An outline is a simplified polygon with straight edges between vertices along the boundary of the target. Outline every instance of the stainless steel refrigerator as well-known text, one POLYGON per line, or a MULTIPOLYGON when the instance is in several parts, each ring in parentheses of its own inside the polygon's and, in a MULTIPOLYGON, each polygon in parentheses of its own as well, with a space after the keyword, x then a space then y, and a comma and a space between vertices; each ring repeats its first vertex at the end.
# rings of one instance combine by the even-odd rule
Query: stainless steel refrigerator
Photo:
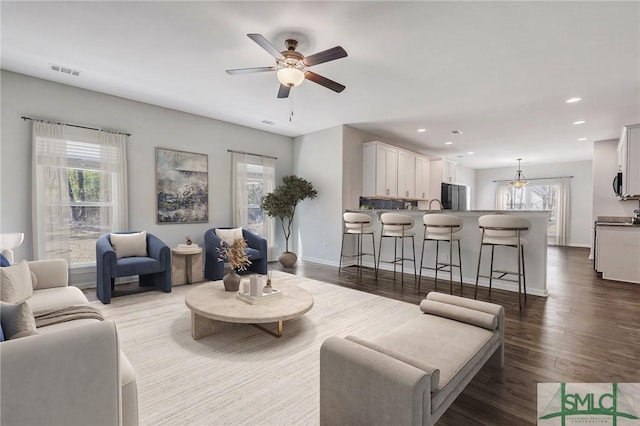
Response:
POLYGON ((468 188, 464 185, 451 184, 447 183, 441 183, 441 201, 444 209, 446 210, 461 211, 468 210, 467 199, 467 194, 468 188))

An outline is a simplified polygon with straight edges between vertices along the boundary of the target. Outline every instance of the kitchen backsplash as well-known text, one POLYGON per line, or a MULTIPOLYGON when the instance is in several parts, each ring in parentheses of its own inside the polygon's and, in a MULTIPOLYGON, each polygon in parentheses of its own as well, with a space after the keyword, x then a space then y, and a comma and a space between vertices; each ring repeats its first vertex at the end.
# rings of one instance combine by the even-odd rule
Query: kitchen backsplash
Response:
POLYGON ((408 201, 385 199, 377 199, 373 198, 359 197, 359 205, 360 209, 390 210, 416 210, 418 206, 418 201, 408 201))

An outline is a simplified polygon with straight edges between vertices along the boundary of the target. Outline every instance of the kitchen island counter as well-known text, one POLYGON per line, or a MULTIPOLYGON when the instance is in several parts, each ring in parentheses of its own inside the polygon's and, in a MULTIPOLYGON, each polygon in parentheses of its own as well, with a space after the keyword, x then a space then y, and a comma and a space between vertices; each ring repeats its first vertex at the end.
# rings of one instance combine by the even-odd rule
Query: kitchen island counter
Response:
MULTIPOLYGON (((406 214, 414 218, 415 224, 411 231, 415 234, 416 270, 419 271, 424 230, 422 218, 425 214, 447 214, 461 217, 463 221, 463 228, 460 232, 461 242, 463 283, 475 285, 478 257, 480 249, 481 231, 478 225, 478 217, 489 214, 511 214, 526 218, 531 222, 531 228, 524 238, 527 242, 524 249, 526 266, 527 294, 548 297, 547 276, 547 228, 551 212, 537 210, 533 211, 519 210, 500 211, 496 210, 470 210, 462 211, 440 210, 348 210, 346 211, 369 214, 374 217, 375 230, 376 252, 379 246, 381 225, 380 215, 387 212, 406 214)), ((517 271, 517 254, 513 248, 503 247, 496 247, 495 252, 494 269, 517 271)), ((425 247, 425 266, 433 266, 435 255, 435 243, 428 241, 425 247)), ((389 260, 393 258, 393 245, 391 239, 385 239, 382 249, 382 260, 389 260)), ((517 292, 517 283, 493 280, 493 288, 517 292)), ((481 275, 488 275, 490 253, 490 249, 486 248, 482 264, 481 275)), ((439 277, 439 284, 444 285, 448 278, 448 273, 440 272, 439 277)), ((447 261, 449 250, 440 250, 440 261, 447 261)), ((413 274, 411 262, 405 262, 405 273, 413 274)), ((423 276, 433 277, 435 271, 424 269, 423 276)), ((488 279, 480 278, 479 285, 488 287, 488 279)), ((380 263, 382 269, 393 269, 393 265, 380 263)), ((457 271, 454 269, 454 284, 458 280, 457 271)), ((405 254, 410 253, 412 249, 407 244, 405 254)), ((457 255, 454 249, 454 261, 457 261, 457 255)), ((372 262, 367 266, 373 266, 372 262)))

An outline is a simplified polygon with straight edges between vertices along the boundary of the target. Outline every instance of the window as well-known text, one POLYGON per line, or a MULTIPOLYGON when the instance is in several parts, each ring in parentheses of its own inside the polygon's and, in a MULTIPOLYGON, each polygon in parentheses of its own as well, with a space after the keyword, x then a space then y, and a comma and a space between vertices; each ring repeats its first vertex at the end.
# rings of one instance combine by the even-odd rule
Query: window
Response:
POLYGON ((64 258, 73 266, 95 263, 95 243, 99 236, 110 231, 127 229, 126 195, 126 136, 101 131, 73 128, 57 124, 33 121, 34 183, 34 252, 37 259, 64 258))
POLYGON ((553 245, 564 245, 566 240, 566 218, 568 214, 568 207, 569 183, 568 178, 555 178, 551 179, 540 179, 530 180, 526 186, 520 189, 514 187, 507 182, 499 182, 497 187, 496 202, 496 208, 500 210, 549 210, 550 214, 547 231, 547 243, 553 245))
POLYGON ((268 251, 268 258, 272 261, 275 229, 275 220, 264 213, 261 207, 262 198, 267 193, 271 192, 275 187, 275 159, 271 158, 241 153, 232 153, 232 164, 233 196, 233 226, 246 228, 267 239, 268 251))

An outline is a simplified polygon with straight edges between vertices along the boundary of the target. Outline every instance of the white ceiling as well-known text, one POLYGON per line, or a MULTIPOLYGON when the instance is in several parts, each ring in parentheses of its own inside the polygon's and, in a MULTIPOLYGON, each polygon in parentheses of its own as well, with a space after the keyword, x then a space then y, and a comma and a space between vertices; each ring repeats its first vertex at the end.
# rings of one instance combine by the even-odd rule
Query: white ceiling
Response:
POLYGON ((523 157, 523 165, 591 159, 593 140, 618 138, 622 125, 640 122, 640 3, 602 1, 538 2, 89 2, 1 2, 1 57, 3 69, 295 137, 344 123, 430 155, 443 156, 473 168, 517 166, 516 158, 523 157), (275 65, 274 58, 247 37, 247 33, 261 33, 282 51, 285 39, 297 34, 300 44, 297 49, 306 56, 341 44, 350 56, 315 66, 311 70, 347 86, 339 95, 308 80, 292 91, 294 118, 289 122, 289 100, 275 98, 279 86, 274 72, 229 76, 224 69, 275 65), (50 62, 81 70, 79 78, 49 70, 50 62), (565 104, 566 98, 581 96, 582 102, 565 104), (463 135, 450 135, 453 129, 463 130, 463 135), (586 120, 586 124, 574 125, 575 120, 586 120))

